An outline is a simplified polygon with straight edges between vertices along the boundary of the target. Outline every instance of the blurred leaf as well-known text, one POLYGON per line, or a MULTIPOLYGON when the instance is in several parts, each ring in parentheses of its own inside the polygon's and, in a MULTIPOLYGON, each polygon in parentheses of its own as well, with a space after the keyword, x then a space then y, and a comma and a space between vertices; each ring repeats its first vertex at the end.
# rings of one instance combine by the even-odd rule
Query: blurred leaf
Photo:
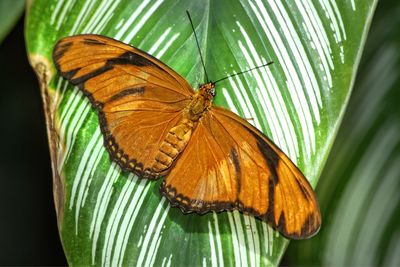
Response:
POLYGON ((400 266, 400 133, 400 17, 400 2, 391 0, 380 2, 370 32, 357 81, 341 128, 316 192, 320 197, 325 223, 317 237, 301 244, 292 244, 287 254, 288 258, 287 264, 330 266, 400 266))
POLYGON ((25 0, 0 0, 0 44, 9 32, 14 26, 15 25, 22 14, 24 7, 25 0))
POLYGON ((231 78, 217 88, 216 104, 225 106, 244 117, 254 119, 253 123, 275 141, 301 169, 313 185, 316 184, 339 124, 350 93, 366 34, 376 1, 351 1, 347 3, 299 1, 283 3, 279 1, 179 1, 165 0, 127 1, 53 1, 35 0, 29 10, 26 32, 27 45, 31 63, 42 82, 42 92, 46 107, 54 176, 56 204, 62 241, 70 265, 170 265, 174 266, 203 265, 277 265, 289 241, 258 220, 235 212, 203 215, 184 215, 177 209, 171 208, 158 192, 160 182, 150 182, 122 172, 109 160, 99 128, 97 115, 79 90, 54 74, 55 70, 51 62, 51 52, 56 41, 64 36, 80 33, 96 33, 109 36, 143 49, 169 65, 196 87, 205 80, 194 39, 185 11, 191 12, 205 57, 207 71, 212 80, 273 60, 276 64, 244 75, 231 78))

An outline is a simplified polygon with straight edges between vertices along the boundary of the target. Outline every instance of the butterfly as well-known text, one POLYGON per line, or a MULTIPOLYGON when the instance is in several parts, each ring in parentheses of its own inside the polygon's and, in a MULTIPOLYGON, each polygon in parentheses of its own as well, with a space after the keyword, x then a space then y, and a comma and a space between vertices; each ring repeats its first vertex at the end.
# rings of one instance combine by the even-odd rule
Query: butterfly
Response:
POLYGON ((159 60, 139 49, 105 36, 89 34, 66 37, 58 41, 54 48, 53 59, 59 74, 73 84, 78 86, 89 99, 92 105, 97 111, 105 146, 111 158, 124 170, 132 172, 145 179, 157 179, 164 176, 160 191, 169 201, 172 206, 177 206, 185 213, 193 212, 203 214, 212 211, 216 212, 238 210, 267 222, 285 236, 294 239, 308 238, 319 230, 321 222, 320 212, 314 191, 305 177, 295 165, 270 139, 244 119, 224 108, 213 105, 215 94, 215 83, 209 82, 201 85, 196 92, 183 77, 159 60))

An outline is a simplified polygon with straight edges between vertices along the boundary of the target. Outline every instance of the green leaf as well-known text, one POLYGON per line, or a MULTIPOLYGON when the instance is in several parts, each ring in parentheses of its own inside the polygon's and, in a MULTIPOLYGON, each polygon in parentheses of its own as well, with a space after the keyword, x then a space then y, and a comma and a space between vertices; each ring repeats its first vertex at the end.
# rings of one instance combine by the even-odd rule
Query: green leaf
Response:
POLYGON ((23 0, 0 0, 0 43, 1 43, 8 33, 13 27, 16 23, 22 14, 24 6, 25 1, 23 0))
POLYGON ((201 216, 195 214, 185 215, 178 209, 171 207, 158 191, 161 181, 151 182, 123 172, 111 162, 104 148, 97 115, 81 92, 55 74, 55 69, 51 61, 51 52, 58 38, 79 33, 95 33, 110 36, 146 51, 163 61, 183 76, 195 87, 205 80, 193 35, 185 11, 191 12, 205 59, 207 71, 211 81, 271 61, 276 62, 272 66, 229 79, 218 85, 215 104, 227 107, 245 118, 254 118, 253 124, 270 137, 299 167, 315 187, 333 141, 349 96, 363 46, 376 1, 350 1, 339 3, 332 1, 248 1, 181 1, 163 0, 127 1, 53 1, 35 0, 31 6, 28 15, 26 33, 27 45, 31 62, 41 80, 46 109, 52 158, 57 212, 62 241, 70 265, 168 265, 177 266, 218 265, 239 266, 277 265, 289 241, 260 220, 233 211, 201 216))
POLYGON ((400 170, 400 108, 399 104, 400 94, 400 30, 398 26, 400 22, 400 2, 393 0, 391 1, 382 1, 378 6, 366 47, 354 91, 341 128, 320 181, 317 191, 325 220, 325 224, 317 237, 300 246, 292 244, 288 252, 288 265, 294 264, 306 266, 400 266, 400 201, 399 194, 400 182, 399 178, 400 170))

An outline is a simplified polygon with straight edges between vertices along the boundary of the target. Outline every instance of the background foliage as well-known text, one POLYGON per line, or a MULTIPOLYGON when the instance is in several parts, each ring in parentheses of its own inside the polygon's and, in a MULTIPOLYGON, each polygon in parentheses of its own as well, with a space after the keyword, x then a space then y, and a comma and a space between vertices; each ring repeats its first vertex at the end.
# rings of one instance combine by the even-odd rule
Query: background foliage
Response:
POLYGON ((400 131, 400 12, 400 2, 391 0, 381 1, 378 6, 367 42, 354 90, 340 130, 317 188, 323 215, 325 221, 320 233, 313 239, 302 242, 292 242, 287 252, 286 264, 293 265, 348 266, 400 266, 400 260, 400 131))
POLYGON ((21 15, 22 14, 25 2, 24 0, 1 0, 0 3, 0 43, 1 43, 7 34, 12 28, 16 23, 21 15))

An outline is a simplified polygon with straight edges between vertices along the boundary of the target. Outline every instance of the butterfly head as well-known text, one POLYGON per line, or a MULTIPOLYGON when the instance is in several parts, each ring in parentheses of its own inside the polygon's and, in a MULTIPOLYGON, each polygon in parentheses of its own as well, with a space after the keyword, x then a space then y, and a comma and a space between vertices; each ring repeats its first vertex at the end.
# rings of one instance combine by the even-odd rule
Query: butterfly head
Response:
POLYGON ((199 93, 205 98, 210 101, 212 101, 216 94, 215 87, 215 83, 211 82, 209 82, 204 84, 199 87, 199 93))

